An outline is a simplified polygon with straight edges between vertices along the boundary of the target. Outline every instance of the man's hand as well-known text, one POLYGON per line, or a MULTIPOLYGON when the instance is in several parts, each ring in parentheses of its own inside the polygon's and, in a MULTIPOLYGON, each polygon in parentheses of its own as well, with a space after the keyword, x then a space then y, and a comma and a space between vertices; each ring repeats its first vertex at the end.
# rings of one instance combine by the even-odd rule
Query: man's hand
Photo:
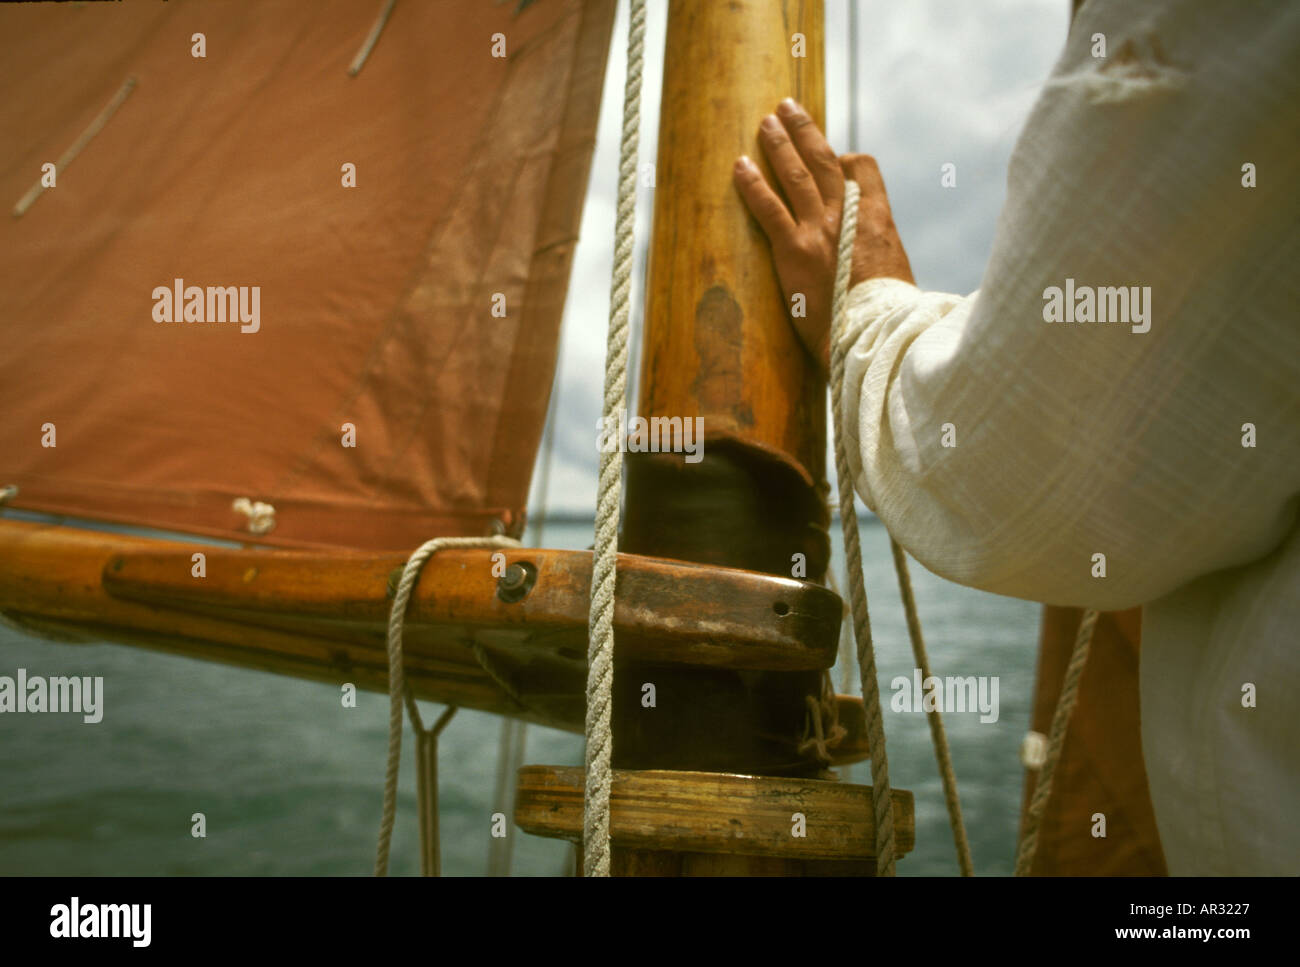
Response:
POLYGON ((743 198, 770 241, 777 274, 789 307, 796 293, 804 295, 807 316, 791 318, 800 338, 824 372, 829 372, 830 317, 845 178, 856 180, 861 191, 850 284, 881 276, 913 281, 910 266, 895 227, 881 176, 874 159, 867 155, 847 155, 839 159, 805 110, 789 98, 760 124, 759 141, 789 203, 788 207, 768 184, 755 163, 743 155, 735 164, 734 180, 743 198))

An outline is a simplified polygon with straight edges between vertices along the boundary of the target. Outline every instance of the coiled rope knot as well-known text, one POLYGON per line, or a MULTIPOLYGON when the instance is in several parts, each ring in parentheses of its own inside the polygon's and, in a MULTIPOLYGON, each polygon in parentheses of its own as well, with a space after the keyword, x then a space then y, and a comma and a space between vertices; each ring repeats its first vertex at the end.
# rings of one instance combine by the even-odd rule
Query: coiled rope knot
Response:
POLYGON ((805 695, 807 711, 803 736, 796 749, 802 755, 812 754, 824 768, 832 764, 831 751, 847 736, 847 731, 838 721, 838 704, 829 673, 823 673, 820 697, 805 695))
POLYGON ((276 508, 271 504, 258 501, 253 501, 245 497, 241 497, 234 500, 231 508, 236 512, 244 515, 248 518, 246 526, 249 532, 256 535, 261 535, 269 532, 275 527, 276 508))

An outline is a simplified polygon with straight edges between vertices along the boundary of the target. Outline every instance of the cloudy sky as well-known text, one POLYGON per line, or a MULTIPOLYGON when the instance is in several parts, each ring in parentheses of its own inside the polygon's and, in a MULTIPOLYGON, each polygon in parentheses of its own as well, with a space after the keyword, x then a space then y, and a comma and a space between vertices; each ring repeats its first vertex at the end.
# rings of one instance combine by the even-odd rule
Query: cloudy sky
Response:
MULTIPOLYGON (((1068 25, 1068 0, 826 0, 827 121, 831 143, 842 153, 854 150, 875 154, 882 170, 900 232, 920 287, 965 294, 978 287, 1004 196, 1006 164, 1025 117, 1063 45, 1068 25), (850 97, 848 3, 857 9, 857 91, 850 97), (957 166, 957 188, 940 186, 940 167, 949 161, 957 166), (850 114, 856 112, 859 144, 849 145, 850 114)), ((620 0, 588 195, 563 324, 558 396, 553 402, 554 442, 547 507, 551 512, 592 514, 597 472, 595 428, 600 415, 626 42, 626 0, 620 0)), ((655 160, 667 0, 648 0, 640 158, 655 160)), ((635 306, 644 294, 645 249, 653 190, 646 188, 638 196, 635 306)), ((536 513, 542 476, 539 465, 530 506, 536 513)), ((634 309, 634 346, 638 341, 640 315, 634 309)))

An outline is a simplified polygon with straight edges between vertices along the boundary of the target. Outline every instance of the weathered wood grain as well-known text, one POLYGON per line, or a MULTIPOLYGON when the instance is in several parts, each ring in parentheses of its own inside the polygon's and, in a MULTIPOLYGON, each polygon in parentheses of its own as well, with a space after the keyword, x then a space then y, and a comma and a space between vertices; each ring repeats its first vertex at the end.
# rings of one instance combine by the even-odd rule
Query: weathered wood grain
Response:
MULTIPOLYGON (((620 554, 615 628, 619 656, 667 663, 743 669, 816 670, 834 664, 840 601, 830 590, 809 583, 739 570, 620 554)), ((260 624, 318 633, 384 632, 390 607, 389 576, 406 562, 403 555, 345 552, 329 553, 206 548, 206 578, 191 577, 190 546, 131 550, 112 556, 104 572, 103 585, 114 597, 221 614, 260 624)), ((430 636, 478 641, 489 647, 520 649, 577 661, 585 661, 591 566, 590 551, 512 549, 449 549, 433 556, 426 564, 413 593, 406 620, 407 638, 415 644, 430 636), (507 602, 498 595, 499 573, 517 563, 535 570, 535 584, 521 601, 507 602)))
MULTIPOLYGON (((0 520, 0 608, 39 632, 110 641, 265 671, 379 691, 387 690, 386 628, 389 574, 403 562, 399 555, 331 554, 225 549, 14 520, 0 520), (191 577, 191 553, 205 553, 207 577, 191 577)), ((498 599, 489 550, 435 555, 416 589, 407 626, 405 665, 407 678, 419 698, 518 717, 570 731, 581 731, 590 555, 583 552, 506 550, 506 561, 530 561, 538 567, 538 580, 524 600, 509 604, 498 599), (525 698, 526 708, 518 707, 480 667, 470 648, 475 642, 486 646, 525 698)), ((819 664, 832 660, 839 606, 837 597, 813 585, 756 574, 624 555, 620 565, 619 648, 665 659, 683 653, 692 661, 722 657, 746 668, 771 654, 778 663, 819 664), (786 615, 777 614, 773 602, 789 605, 786 615)), ((836 751, 836 763, 859 761, 868 754, 859 699, 841 695, 840 719, 850 733, 836 751)))
MULTIPOLYGON (((614 846, 630 850, 717 853, 799 860, 867 860, 875 856, 870 787, 825 781, 697 772, 615 770, 611 801, 611 834, 614 846), (795 814, 803 814, 805 836, 794 835, 795 814)), ((577 767, 527 766, 519 770, 515 822, 526 832, 581 842, 584 771, 577 767)), ((915 831, 912 793, 902 790, 892 790, 896 846, 901 855, 914 847, 915 831)))

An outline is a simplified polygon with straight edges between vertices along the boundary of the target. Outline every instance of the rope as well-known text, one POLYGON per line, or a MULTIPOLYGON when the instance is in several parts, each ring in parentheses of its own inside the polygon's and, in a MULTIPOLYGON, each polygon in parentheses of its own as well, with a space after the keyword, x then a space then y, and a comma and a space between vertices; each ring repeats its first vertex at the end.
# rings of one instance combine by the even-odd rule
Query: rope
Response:
POLYGON ((427 560, 440 550, 448 548, 518 547, 518 542, 503 536, 481 538, 473 537, 440 538, 428 541, 415 550, 407 561, 397 586, 390 611, 387 639, 390 708, 388 752, 386 764, 383 806, 374 872, 376 876, 387 876, 392 833, 395 819, 402 732, 402 708, 405 699, 414 721, 419 729, 419 715, 405 682, 402 647, 405 615, 411 594, 420 572, 427 560))
POLYGON ((856 233, 859 186, 849 179, 846 183, 833 301, 831 371, 835 457, 838 485, 840 514, 847 564, 847 575, 863 697, 866 710, 872 781, 871 793, 878 875, 891 876, 895 874, 893 817, 883 721, 863 574, 857 517, 854 505, 854 487, 849 468, 838 402, 844 378, 845 351, 839 337, 845 325, 848 287, 854 237, 856 233))
MULTIPOLYGON (((941 713, 936 705, 926 712, 938 767, 941 776, 949 819, 962 877, 974 875, 969 843, 963 819, 952 760, 941 713)), ((912 588, 906 556, 900 545, 891 537, 891 547, 914 657, 924 682, 932 676, 912 588)))
POLYGON ((1038 844, 1038 835, 1071 716, 1077 701, 1078 691, 1099 614, 1097 610, 1089 609, 1084 614, 1080 623, 1049 732, 1047 753, 1037 780, 1026 818, 1015 867, 1015 876, 1029 876, 1038 844))
MULTIPOLYGON (((502 690, 512 701, 520 711, 527 711, 527 707, 522 698, 521 694, 481 644, 476 642, 471 646, 474 656, 482 669, 502 690)), ((512 546, 518 543, 511 541, 512 546)))
MULTIPOLYGON (((873 810, 876 818, 878 875, 894 874, 892 808, 889 802, 888 767, 885 757, 885 741, 861 560, 860 542, 853 496, 854 492, 842 431, 839 401, 843 387, 845 351, 840 337, 846 321, 847 299, 860 189, 852 180, 846 182, 834 294, 831 369, 835 454, 852 611, 866 711, 871 754, 873 810)), ((945 797, 946 806, 962 876, 973 876, 973 864, 942 714, 936 706, 926 712, 945 797)), ((932 677, 904 549, 891 537, 890 544, 913 654, 924 681, 932 677)))
POLYGON ((813 754, 824 770, 832 764, 833 758, 831 752, 847 734, 847 730, 839 723, 837 698, 828 670, 822 674, 822 684, 820 698, 805 694, 807 712, 804 734, 796 750, 802 755, 813 754))
MULTIPOLYGON (((609 825, 612 747, 613 620, 622 468, 621 446, 601 448, 589 623, 588 672, 586 692, 584 818, 584 875, 610 876, 610 842, 609 825)), ((636 176, 645 21, 645 0, 631 0, 613 267, 603 405, 604 427, 625 410, 628 344, 628 326, 635 215, 636 176)))
POLYGON ((841 680, 839 687, 842 693, 850 693, 853 655, 853 644, 850 629, 850 612, 846 596, 842 593, 833 568, 828 568, 827 573, 828 586, 842 599, 842 610, 837 661, 840 667, 841 680))

